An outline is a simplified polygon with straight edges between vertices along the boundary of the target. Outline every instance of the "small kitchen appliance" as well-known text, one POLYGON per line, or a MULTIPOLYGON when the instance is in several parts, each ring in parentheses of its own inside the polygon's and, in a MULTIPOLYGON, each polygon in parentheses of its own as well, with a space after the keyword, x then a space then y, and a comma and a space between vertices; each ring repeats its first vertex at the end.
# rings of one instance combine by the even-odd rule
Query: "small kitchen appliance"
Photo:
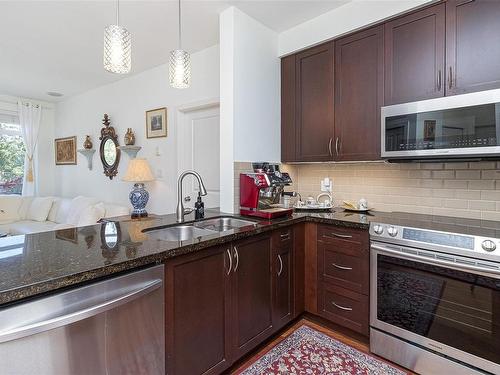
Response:
POLYGON ((253 216, 268 219, 290 215, 294 212, 292 208, 285 208, 279 204, 283 192, 285 187, 290 185, 293 182, 288 173, 281 172, 278 164, 274 164, 265 162, 252 163, 254 173, 240 173, 240 215, 253 216))
POLYGON ((436 217, 426 217, 418 221, 419 214, 407 220, 390 219, 370 224, 371 247, 370 256, 370 289, 370 351, 419 373, 464 375, 491 373, 500 375, 500 223, 485 221, 436 217))

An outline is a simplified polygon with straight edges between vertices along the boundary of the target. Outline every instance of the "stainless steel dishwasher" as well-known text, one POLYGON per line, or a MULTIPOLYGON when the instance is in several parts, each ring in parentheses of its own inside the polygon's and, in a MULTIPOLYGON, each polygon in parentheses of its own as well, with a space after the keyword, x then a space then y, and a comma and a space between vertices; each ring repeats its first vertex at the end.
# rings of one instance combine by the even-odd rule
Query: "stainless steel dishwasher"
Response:
POLYGON ((0 373, 9 375, 14 374, 67 375, 80 374, 91 375, 106 374, 165 374, 165 349, 163 264, 120 276, 6 308, 0 309, 0 373))

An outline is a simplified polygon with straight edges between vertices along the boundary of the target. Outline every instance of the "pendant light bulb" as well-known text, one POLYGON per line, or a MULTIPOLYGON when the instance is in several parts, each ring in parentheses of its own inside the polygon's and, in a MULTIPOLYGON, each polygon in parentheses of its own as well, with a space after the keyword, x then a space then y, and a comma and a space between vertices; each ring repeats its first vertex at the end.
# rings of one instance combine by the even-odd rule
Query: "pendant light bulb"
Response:
POLYGON ((104 30, 104 50, 103 59, 104 69, 110 72, 120 74, 126 74, 130 72, 131 68, 131 36, 127 29, 119 25, 119 1, 117 0, 116 5, 116 24, 107 26, 104 30))
POLYGON ((186 51, 181 48, 181 9, 180 0, 179 1, 178 6, 179 18, 178 22, 179 28, 179 48, 170 52, 169 61, 169 82, 171 87, 180 89, 189 87, 191 79, 191 73, 190 54, 186 51))

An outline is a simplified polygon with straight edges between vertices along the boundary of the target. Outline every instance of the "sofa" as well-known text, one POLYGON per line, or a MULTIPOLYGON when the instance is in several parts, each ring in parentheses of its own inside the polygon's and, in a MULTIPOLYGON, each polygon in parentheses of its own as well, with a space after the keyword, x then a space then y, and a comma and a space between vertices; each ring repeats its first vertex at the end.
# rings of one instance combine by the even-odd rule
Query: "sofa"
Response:
POLYGON ((100 219, 128 215, 130 212, 129 208, 113 204, 105 203, 95 198, 80 196, 73 198, 49 197, 25 197, 17 195, 0 195, 0 234, 17 235, 50 231, 74 227, 78 227, 96 224, 100 219))

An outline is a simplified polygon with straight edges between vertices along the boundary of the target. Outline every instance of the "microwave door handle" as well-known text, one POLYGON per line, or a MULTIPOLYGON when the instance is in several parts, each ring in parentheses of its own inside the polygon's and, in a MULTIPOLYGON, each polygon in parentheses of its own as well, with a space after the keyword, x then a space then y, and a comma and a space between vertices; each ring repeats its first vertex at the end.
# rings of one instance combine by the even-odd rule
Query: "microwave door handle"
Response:
POLYGON ((434 265, 455 268, 464 271, 476 272, 481 272, 494 275, 500 275, 500 270, 497 270, 489 268, 483 268, 483 267, 464 264, 449 261, 411 254, 406 253, 402 253, 398 251, 390 249, 384 246, 373 244, 371 244, 371 249, 375 250, 382 253, 398 258, 411 260, 418 261, 429 264, 434 265))
POLYGON ((132 301, 153 291, 161 287, 163 281, 160 279, 154 279, 146 283, 142 283, 132 290, 128 289, 126 293, 123 293, 108 300, 101 301, 96 304, 89 304, 76 311, 71 312, 39 321, 31 322, 23 326, 17 327, 0 332, 0 343, 7 342, 43 332, 70 324, 102 313, 132 301))

